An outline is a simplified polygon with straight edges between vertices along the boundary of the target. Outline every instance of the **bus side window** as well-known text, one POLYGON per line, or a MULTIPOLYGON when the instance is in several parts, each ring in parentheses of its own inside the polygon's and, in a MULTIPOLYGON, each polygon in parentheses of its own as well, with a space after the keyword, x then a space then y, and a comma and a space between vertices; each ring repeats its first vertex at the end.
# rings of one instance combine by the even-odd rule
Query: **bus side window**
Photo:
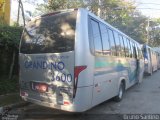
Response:
POLYGON ((129 57, 132 58, 132 52, 130 42, 130 41, 127 37, 127 41, 129 50, 129 57))
POLYGON ((111 52, 113 56, 116 56, 116 51, 115 42, 113 34, 113 31, 110 29, 108 29, 109 37, 111 49, 111 52))
POLYGON ((97 21, 93 20, 91 20, 91 24, 93 33, 94 44, 95 48, 95 55, 102 55, 103 54, 102 51, 102 45, 100 33, 99 27, 99 23, 97 21))
POLYGON ((121 46, 121 56, 124 57, 125 57, 125 52, 123 39, 121 35, 119 35, 119 38, 121 46))
POLYGON ((133 48, 133 43, 130 39, 130 41, 131 53, 133 59, 134 55, 133 48))
POLYGON ((147 55, 147 50, 145 44, 142 49, 143 51, 143 56, 146 60, 148 58, 147 55))
POLYGON ((139 50, 139 58, 142 59, 143 59, 142 51, 141 47, 137 50, 139 50))
POLYGON ((152 60, 151 57, 151 52, 150 48, 146 47, 148 59, 150 59, 150 62, 152 60))
POLYGON ((109 42, 108 29, 107 31, 106 25, 100 23, 100 28, 102 40, 103 52, 104 55, 111 55, 110 43, 109 42))
POLYGON ((129 50, 127 41, 126 37, 123 37, 125 49, 125 56, 128 57, 129 57, 129 50))
POLYGON ((136 47, 134 43, 133 44, 133 57, 137 59, 136 47))
POLYGON ((139 56, 138 47, 136 43, 135 44, 136 51, 137 59, 139 59, 139 56))
POLYGON ((121 56, 121 45, 119 37, 117 32, 115 30, 114 32, 115 42, 116 44, 117 56, 121 56))
POLYGON ((88 22, 89 32, 88 30, 89 36, 89 38, 90 50, 93 55, 95 54, 94 42, 93 37, 93 32, 91 22, 91 17, 88 22))

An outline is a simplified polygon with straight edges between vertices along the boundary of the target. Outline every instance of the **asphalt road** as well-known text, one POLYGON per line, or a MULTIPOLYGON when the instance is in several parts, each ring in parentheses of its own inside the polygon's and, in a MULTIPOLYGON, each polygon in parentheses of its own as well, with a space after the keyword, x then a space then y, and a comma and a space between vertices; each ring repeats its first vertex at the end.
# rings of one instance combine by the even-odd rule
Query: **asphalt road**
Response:
POLYGON ((70 113, 53 109, 48 108, 40 106, 33 104, 20 108, 17 108, 9 112, 10 115, 18 115, 18 119, 29 120, 76 120, 74 119, 80 120, 84 119, 88 120, 111 119, 117 119, 119 120, 124 119, 124 115, 127 114, 160 114, 160 70, 156 72, 151 76, 145 76, 142 83, 138 85, 136 85, 127 90, 122 101, 118 103, 115 102, 111 100, 105 101, 107 102, 102 103, 95 107, 83 113, 70 113))

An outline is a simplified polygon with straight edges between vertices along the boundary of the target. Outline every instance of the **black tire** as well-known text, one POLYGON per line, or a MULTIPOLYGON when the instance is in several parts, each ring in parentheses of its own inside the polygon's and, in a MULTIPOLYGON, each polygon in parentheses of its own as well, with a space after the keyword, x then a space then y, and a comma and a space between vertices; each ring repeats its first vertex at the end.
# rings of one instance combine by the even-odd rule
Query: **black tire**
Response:
POLYGON ((115 95, 114 101, 119 102, 122 100, 125 90, 125 87, 124 82, 121 82, 120 86, 119 87, 118 95, 116 97, 115 95))

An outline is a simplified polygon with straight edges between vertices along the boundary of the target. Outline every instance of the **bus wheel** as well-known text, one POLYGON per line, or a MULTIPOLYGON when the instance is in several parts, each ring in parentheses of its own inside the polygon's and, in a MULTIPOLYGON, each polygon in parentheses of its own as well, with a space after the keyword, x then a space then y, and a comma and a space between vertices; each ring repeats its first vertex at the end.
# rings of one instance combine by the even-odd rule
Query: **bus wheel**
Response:
POLYGON ((114 98, 114 101, 119 102, 122 100, 124 92, 125 92, 125 86, 124 82, 121 82, 121 83, 119 87, 118 95, 114 98))

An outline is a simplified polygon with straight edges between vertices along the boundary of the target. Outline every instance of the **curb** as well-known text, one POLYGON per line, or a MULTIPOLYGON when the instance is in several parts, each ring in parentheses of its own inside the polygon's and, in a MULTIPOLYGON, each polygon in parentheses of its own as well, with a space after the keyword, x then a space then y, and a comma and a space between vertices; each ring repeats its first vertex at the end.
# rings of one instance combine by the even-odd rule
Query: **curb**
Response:
POLYGON ((6 113, 7 112, 15 108, 21 107, 31 104, 28 102, 23 101, 23 102, 16 103, 4 106, 0 107, 0 114, 6 113))

